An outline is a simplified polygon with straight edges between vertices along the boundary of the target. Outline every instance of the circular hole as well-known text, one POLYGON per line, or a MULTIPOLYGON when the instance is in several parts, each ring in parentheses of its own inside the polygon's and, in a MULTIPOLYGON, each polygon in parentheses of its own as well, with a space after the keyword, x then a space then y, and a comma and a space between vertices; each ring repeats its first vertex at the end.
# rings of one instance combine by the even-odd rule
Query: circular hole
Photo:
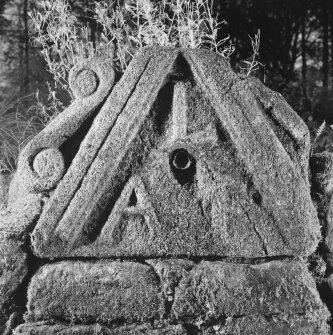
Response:
POLYGON ((189 153, 184 149, 180 149, 173 152, 172 155, 171 159, 173 167, 174 167, 179 170, 184 170, 188 169, 191 165, 193 159, 189 153))

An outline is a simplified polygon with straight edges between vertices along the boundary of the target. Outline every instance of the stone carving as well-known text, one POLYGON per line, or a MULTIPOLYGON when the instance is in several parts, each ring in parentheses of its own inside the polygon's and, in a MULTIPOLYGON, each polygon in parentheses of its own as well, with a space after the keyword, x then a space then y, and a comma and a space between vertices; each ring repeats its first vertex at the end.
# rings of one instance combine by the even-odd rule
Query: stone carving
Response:
MULTIPOLYGON (((14 334, 313 334, 328 334, 328 310, 321 300, 304 259, 314 252, 321 238, 319 221, 310 196, 308 161, 310 146, 308 129, 281 96, 265 87, 256 79, 238 77, 221 56, 208 51, 155 48, 146 48, 136 55, 123 77, 114 86, 114 74, 111 61, 104 58, 85 61, 71 72, 70 80, 75 102, 29 143, 20 156, 18 170, 10 186, 8 210, 1 231, 7 225, 17 226, 24 238, 15 240, 13 250, 21 261, 13 263, 13 267, 23 270, 10 292, 25 291, 27 295, 25 323, 19 317, 9 322, 11 314, 18 311, 18 300, 14 297, 12 307, 0 309, 0 315, 14 334), (26 207, 25 222, 14 213, 26 207), (29 258, 34 257, 34 272, 29 275, 29 258), (37 218, 28 211, 37 208, 37 218), (24 205, 29 196, 32 200, 28 207, 24 205)), ((1 295, 2 302, 7 303, 10 297, 1 295)), ((0 275, 8 283, 13 277, 0 275)))
POLYGON ((66 155, 65 159, 68 164, 75 154, 75 145, 72 145, 71 152, 61 147, 65 143, 69 146, 68 139, 77 133, 87 120, 95 115, 98 108, 112 88, 114 77, 114 72, 112 66, 108 60, 104 59, 94 59, 84 61, 71 71, 69 80, 71 88, 76 99, 61 117, 56 119, 45 129, 38 134, 24 149, 19 158, 17 178, 20 177, 28 191, 38 192, 39 193, 53 189, 57 184, 63 175, 65 168, 62 155, 66 155))
MULTIPOLYGON (((78 256, 108 257, 119 256, 213 255, 235 257, 257 257, 283 255, 303 256, 313 252, 320 238, 319 227, 308 189, 306 159, 308 154, 307 129, 299 121, 292 110, 277 96, 252 79, 240 79, 228 69, 226 62, 219 56, 206 57, 206 52, 170 50, 151 55, 146 53, 132 62, 132 66, 111 93, 99 112, 44 210, 32 236, 33 251, 39 256, 52 258, 78 256), (119 224, 119 205, 125 209, 126 204, 121 205, 115 200, 125 201, 121 191, 131 187, 126 184, 138 184, 134 188, 141 189, 144 204, 136 206, 136 214, 127 212, 128 223, 119 224), (138 211, 150 211, 140 219, 138 211), (141 242, 133 243, 140 236, 141 242)), ((63 173, 61 158, 55 154, 57 148, 36 155, 35 160, 47 163, 46 171, 54 171, 49 184, 45 183, 43 190, 47 190, 63 173)), ((52 132, 55 126, 51 125, 44 133, 52 132)), ((55 143, 64 143, 54 138, 55 143)))

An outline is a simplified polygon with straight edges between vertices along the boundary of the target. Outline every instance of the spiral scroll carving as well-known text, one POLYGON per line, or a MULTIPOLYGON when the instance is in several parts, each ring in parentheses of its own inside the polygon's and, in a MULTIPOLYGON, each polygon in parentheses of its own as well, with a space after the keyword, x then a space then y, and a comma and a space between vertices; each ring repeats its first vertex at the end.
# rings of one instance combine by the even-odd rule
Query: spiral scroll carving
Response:
POLYGON ((105 98, 110 92, 114 84, 115 74, 113 67, 112 54, 108 57, 97 57, 86 59, 82 61, 72 68, 69 75, 69 84, 74 97, 72 104, 65 110, 34 138, 28 144, 21 153, 19 158, 17 175, 19 174, 29 192, 38 193, 50 190, 56 186, 65 173, 66 168, 63 156, 59 149, 68 139, 72 137, 87 119, 96 112, 105 98))
POLYGON ((91 95, 98 89, 101 79, 107 75, 109 80, 113 82, 115 74, 113 70, 108 69, 108 71, 102 66, 96 66, 95 59, 87 59, 76 66, 72 69, 69 75, 69 81, 70 87, 76 99, 89 97, 91 95))
POLYGON ((83 98, 88 96, 94 93, 96 90, 98 86, 99 82, 98 77, 97 77, 95 72, 89 69, 82 69, 82 70, 78 72, 76 71, 73 73, 71 83, 71 88, 76 98, 83 98))
POLYGON ((32 164, 34 172, 37 174, 39 180, 43 185, 45 189, 51 189, 56 185, 63 175, 65 171, 65 163, 63 157, 61 153, 58 149, 52 148, 46 148, 39 152, 35 157, 32 164))

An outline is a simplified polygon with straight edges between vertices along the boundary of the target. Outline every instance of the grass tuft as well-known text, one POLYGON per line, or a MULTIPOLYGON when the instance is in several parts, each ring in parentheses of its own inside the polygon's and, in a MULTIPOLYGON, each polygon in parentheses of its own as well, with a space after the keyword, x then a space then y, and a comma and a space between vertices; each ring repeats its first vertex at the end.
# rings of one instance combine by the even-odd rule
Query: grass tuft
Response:
POLYGON ((0 101, 0 174, 10 174, 15 172, 19 153, 24 147, 42 128, 42 127, 39 117, 31 116, 29 110, 25 110, 25 105, 30 98, 31 100, 31 96, 32 95, 20 98, 13 97, 4 99, 0 101))

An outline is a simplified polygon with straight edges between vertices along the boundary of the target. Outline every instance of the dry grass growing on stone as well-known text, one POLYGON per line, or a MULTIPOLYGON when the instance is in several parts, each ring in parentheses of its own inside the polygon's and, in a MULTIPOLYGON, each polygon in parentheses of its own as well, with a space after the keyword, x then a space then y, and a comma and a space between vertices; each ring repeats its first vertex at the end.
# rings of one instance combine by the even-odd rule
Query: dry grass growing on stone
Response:
POLYGON ((145 46, 159 45, 166 47, 179 47, 197 49, 202 48, 212 50, 228 59, 233 50, 233 46, 229 43, 229 37, 218 41, 218 32, 226 22, 214 17, 212 8, 213 2, 202 0, 165 0, 153 2, 148 0, 137 0, 126 4, 122 9, 119 5, 116 11, 110 11, 111 6, 101 2, 96 10, 97 20, 103 28, 104 37, 116 45, 116 62, 121 71, 124 71, 137 50, 145 46))
POLYGON ((95 21, 97 28, 95 41, 91 41, 91 30, 90 26, 79 21, 69 4, 68 0, 39 1, 38 10, 29 13, 34 25, 35 32, 32 36, 32 42, 40 46, 49 71, 54 77, 55 89, 48 84, 49 97, 47 101, 41 101, 37 91, 36 96, 36 103, 28 110, 24 107, 25 97, 18 100, 13 99, 0 102, 0 173, 6 173, 15 171, 18 154, 29 140, 41 129, 40 125, 48 123, 66 107, 58 98, 56 92, 57 88, 66 91, 73 100, 68 83, 68 75, 71 68, 83 59, 98 55, 113 55, 115 67, 120 73, 124 72, 137 50, 145 46, 159 45, 167 47, 200 48, 212 50, 226 58, 230 56, 234 48, 227 36, 224 40, 218 39, 218 33, 225 23, 221 18, 213 16, 213 1, 199 0, 163 0, 159 1, 145 0, 104 0, 96 3, 88 13, 88 18, 95 21))
POLYGON ((89 27, 79 22, 73 12, 67 0, 59 0, 49 1, 45 0, 40 2, 40 9, 30 14, 35 28, 34 42, 42 47, 42 52, 49 70, 53 75, 55 80, 63 89, 68 90, 68 73, 71 67, 82 59, 98 54, 113 54, 115 65, 118 71, 123 73, 137 50, 145 46, 158 45, 168 47, 201 48, 212 50, 226 58, 230 56, 234 49, 227 36, 224 40, 218 39, 218 32, 226 22, 213 16, 213 2, 204 0, 164 0, 160 1, 142 0, 120 2, 119 0, 103 1, 96 3, 89 13, 89 17, 95 21, 100 32, 94 42, 91 41, 89 27))
POLYGON ((30 97, 24 97, 20 99, 14 97, 4 100, 0 102, 0 173, 14 173, 19 153, 23 148, 41 129, 41 124, 37 117, 31 117, 28 112, 23 114, 25 102, 30 97))

